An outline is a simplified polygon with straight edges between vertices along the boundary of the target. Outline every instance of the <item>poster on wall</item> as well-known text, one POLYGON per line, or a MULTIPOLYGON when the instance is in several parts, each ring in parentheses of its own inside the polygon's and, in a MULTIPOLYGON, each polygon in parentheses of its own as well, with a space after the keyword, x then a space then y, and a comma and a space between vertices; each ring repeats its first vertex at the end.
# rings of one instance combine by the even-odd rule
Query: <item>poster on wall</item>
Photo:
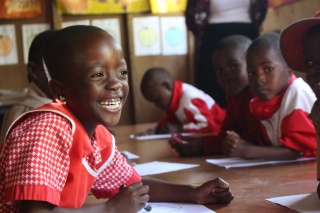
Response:
POLYGON ((121 40, 120 25, 119 19, 115 18, 109 18, 107 19, 96 19, 92 20, 91 24, 94 26, 98 27, 106 31, 120 44, 121 44, 121 40))
POLYGON ((76 25, 90 25, 90 21, 89 19, 87 20, 82 20, 68 21, 62 22, 62 26, 61 27, 63 28, 76 25))
POLYGON ((58 12, 64 14, 121 14, 126 13, 145 12, 150 11, 150 4, 149 0, 56 0, 58 12))
POLYGON ((17 48, 15 27, 13 24, 10 24, 6 25, 0 25, 0 65, 18 64, 17 48))
POLYGON ((29 18, 38 17, 43 15, 43 0, 1 0, 0 3, 0 19, 5 19, 24 18, 29 18))
POLYGON ((187 0, 150 0, 151 12, 154 14, 165 13, 180 12, 184 12, 186 8, 187 0))
POLYGON ((135 56, 159 55, 161 54, 160 35, 159 17, 157 16, 151 16, 147 17, 136 17, 132 19, 133 30, 134 44, 134 50, 135 56))
POLYGON ((174 16, 176 17, 161 17, 160 21, 161 25, 161 32, 162 50, 162 54, 165 55, 186 55, 187 53, 187 31, 184 17, 178 17, 174 16))
POLYGON ((22 39, 23 47, 24 63, 27 64, 28 62, 28 55, 30 46, 35 36, 40 33, 51 28, 49 24, 42 23, 40 24, 23 24, 22 27, 22 39))

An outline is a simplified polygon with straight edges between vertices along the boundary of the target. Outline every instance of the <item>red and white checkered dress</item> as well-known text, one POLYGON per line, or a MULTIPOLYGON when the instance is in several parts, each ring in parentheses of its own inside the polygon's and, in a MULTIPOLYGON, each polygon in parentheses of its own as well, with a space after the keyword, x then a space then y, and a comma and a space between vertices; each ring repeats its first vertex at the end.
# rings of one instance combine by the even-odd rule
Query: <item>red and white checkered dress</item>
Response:
POLYGON ((45 201, 57 206, 67 208, 80 208, 90 190, 91 190, 96 197, 103 198, 111 197, 119 191, 119 186, 123 184, 129 185, 135 182, 141 181, 141 177, 137 173, 131 166, 127 164, 126 160, 118 151, 115 145, 113 136, 103 127, 99 125, 93 137, 89 138, 79 122, 75 117, 65 106, 60 103, 52 103, 39 108, 40 111, 34 111, 26 114, 15 123, 8 136, 5 144, 3 148, 0 160, 0 213, 6 212, 21 212, 20 207, 16 201, 23 200, 30 200, 45 201))

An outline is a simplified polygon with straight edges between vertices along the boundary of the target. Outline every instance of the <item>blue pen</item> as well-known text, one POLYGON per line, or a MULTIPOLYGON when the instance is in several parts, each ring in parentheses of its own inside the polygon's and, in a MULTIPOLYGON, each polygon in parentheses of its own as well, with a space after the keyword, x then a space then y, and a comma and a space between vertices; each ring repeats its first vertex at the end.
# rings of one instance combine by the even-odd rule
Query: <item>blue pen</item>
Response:
MULTIPOLYGON (((144 204, 144 209, 148 212, 150 212, 152 209, 152 207, 147 203, 144 204)), ((123 184, 119 187, 120 189, 121 191, 121 189, 126 187, 127 186, 123 184)))

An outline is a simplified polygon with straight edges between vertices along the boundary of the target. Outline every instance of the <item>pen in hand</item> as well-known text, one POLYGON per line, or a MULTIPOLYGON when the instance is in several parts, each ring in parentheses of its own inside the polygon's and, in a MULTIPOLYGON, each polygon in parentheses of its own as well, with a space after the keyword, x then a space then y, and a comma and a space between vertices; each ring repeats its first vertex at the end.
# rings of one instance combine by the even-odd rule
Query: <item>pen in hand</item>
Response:
MULTIPOLYGON (((152 207, 146 202, 144 205, 144 210, 148 211, 149 213, 152 209, 152 207)), ((127 186, 123 184, 123 186, 122 184, 119 188, 120 190, 126 187, 127 186)))

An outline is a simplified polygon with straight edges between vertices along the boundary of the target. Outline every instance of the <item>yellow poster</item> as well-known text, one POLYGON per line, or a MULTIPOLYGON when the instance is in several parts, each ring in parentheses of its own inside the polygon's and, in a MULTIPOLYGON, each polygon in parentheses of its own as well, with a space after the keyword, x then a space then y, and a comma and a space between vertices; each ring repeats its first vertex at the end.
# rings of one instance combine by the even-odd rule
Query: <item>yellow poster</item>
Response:
POLYGON ((23 18, 30 18, 35 17, 42 16, 43 12, 43 0, 0 0, 0 18, 4 19, 23 18))
POLYGON ((114 14, 142 12, 150 11, 150 4, 149 0, 56 0, 57 4, 58 12, 64 14, 114 14))
POLYGON ((151 12, 154 14, 165 13, 180 12, 185 12, 187 0, 150 0, 151 7, 151 12))

